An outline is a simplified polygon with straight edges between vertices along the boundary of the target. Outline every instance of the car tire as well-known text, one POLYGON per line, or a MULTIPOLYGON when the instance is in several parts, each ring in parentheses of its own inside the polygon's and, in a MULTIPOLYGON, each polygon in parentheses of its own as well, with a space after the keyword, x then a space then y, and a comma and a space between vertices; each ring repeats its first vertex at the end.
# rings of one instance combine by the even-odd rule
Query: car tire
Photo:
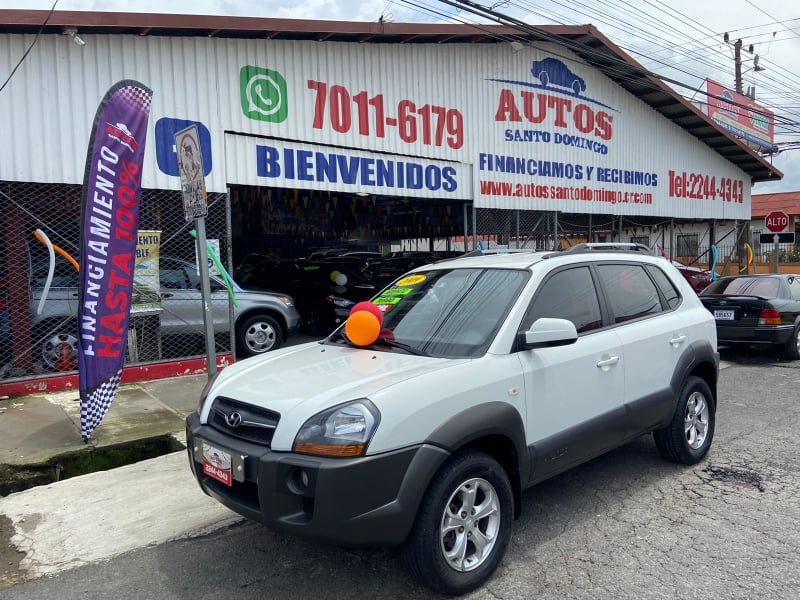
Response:
POLYGON ((37 335, 39 352, 38 356, 42 361, 43 366, 47 369, 54 372, 67 372, 77 370, 78 348, 78 339, 76 331, 68 331, 62 327, 57 329, 46 332, 42 330, 43 335, 37 335), (66 345, 69 352, 62 356, 62 345, 66 345))
POLYGON ((449 595, 461 595, 478 587, 491 576, 501 561, 509 543, 513 514, 513 493, 507 474, 498 462, 486 454, 476 451, 465 451, 450 458, 436 474, 426 492, 410 535, 403 548, 403 557, 408 568, 417 579, 435 591, 449 595), (474 539, 481 539, 483 548, 475 544, 474 539), (471 517, 476 511, 482 515, 477 519, 471 517))
POLYGON ((670 424, 662 429, 654 431, 654 440, 662 457, 673 462, 691 465, 699 462, 705 457, 712 443, 715 427, 715 401, 708 385, 701 377, 689 376, 683 384, 676 409, 670 424))
POLYGON ((320 310, 316 308, 308 308, 303 314, 303 324, 302 328, 304 333, 308 335, 324 337, 328 333, 324 331, 322 314, 320 310))
POLYGON ((283 342, 283 331, 278 322, 272 317, 265 314, 257 314, 245 318, 237 328, 236 338, 237 354, 244 358, 256 356, 279 348, 283 342))
POLYGON ((800 359, 800 323, 796 324, 792 333, 784 348, 784 356, 790 360, 796 360, 800 359))

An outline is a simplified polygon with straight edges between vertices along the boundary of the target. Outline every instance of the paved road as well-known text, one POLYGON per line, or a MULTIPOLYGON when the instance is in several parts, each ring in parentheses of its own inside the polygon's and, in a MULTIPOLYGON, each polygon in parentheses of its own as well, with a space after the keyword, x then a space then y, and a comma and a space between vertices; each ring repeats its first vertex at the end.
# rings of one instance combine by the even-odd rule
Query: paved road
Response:
MULTIPOLYGON (((722 370, 716 439, 707 461, 690 468, 662 462, 649 436, 531 489, 524 496, 523 517, 515 523, 512 543, 500 570, 488 584, 465 598, 690 599, 800 599, 800 399, 800 361, 791 364, 766 355, 723 356, 733 362, 722 370)), ((395 552, 387 550, 341 550, 274 534, 252 523, 239 522, 208 535, 153 545, 112 559, 15 586, 0 593, 7 600, 29 600, 33 598, 138 600, 148 598, 163 600, 355 598, 436 598, 414 582, 402 567, 395 552)))

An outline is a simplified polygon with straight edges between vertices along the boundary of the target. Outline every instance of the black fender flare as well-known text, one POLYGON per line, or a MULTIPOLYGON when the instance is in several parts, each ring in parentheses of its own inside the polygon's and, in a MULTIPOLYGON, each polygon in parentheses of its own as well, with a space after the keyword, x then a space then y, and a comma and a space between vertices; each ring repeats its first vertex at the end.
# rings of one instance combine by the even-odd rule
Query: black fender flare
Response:
MULTIPOLYGON (((481 441, 497 436, 509 440, 514 450, 514 464, 509 466, 512 470, 508 473, 515 495, 515 516, 519 516, 521 505, 521 492, 530 479, 532 463, 526 440, 525 427, 522 416, 516 408, 510 404, 497 401, 492 401, 471 407, 453 416, 434 430, 425 443, 445 449, 451 454, 465 447, 481 447, 481 441)), ((508 463, 500 459, 501 463, 508 463)))

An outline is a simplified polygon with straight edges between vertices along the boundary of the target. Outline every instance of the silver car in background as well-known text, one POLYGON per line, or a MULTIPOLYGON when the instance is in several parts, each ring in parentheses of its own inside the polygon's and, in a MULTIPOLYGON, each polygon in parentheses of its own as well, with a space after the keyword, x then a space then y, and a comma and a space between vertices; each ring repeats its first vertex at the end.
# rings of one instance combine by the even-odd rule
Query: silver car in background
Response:
MULTIPOLYGON (((33 266, 31 276, 31 319, 33 360, 49 370, 56 370, 65 343, 69 346, 72 365, 77 364, 77 326, 79 273, 60 256, 56 256, 55 274, 41 314, 37 311, 48 271, 48 263, 38 263, 33 266)), ((233 309, 233 318, 237 359, 261 354, 279 348, 287 338, 299 330, 301 319, 290 296, 284 294, 243 290, 235 293, 236 305, 233 309)), ((160 334, 162 339, 169 342, 191 338, 202 339, 205 333, 199 277, 195 264, 178 258, 163 256, 159 258, 160 297, 144 300, 154 300, 160 303, 160 334)), ((229 299, 227 289, 221 279, 212 275, 210 279, 211 303, 215 334, 220 337, 230 333, 229 299)), ((134 287, 134 304, 140 290, 134 287)))

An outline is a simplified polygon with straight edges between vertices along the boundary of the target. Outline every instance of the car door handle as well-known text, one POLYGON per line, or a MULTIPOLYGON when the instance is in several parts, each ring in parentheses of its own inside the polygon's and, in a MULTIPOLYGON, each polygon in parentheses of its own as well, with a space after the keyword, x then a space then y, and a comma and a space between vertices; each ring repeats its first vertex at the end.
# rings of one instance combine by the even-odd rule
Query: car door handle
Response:
POLYGON ((688 336, 682 335, 678 335, 670 339, 670 344, 677 346, 678 345, 686 341, 687 337, 688 336))
POLYGON ((162 299, 165 299, 170 298, 174 295, 170 293, 163 293, 160 295, 162 299))
POLYGON ((603 359, 597 362, 597 367, 602 368, 610 366, 616 364, 619 360, 619 356, 614 355, 606 359, 603 359))

